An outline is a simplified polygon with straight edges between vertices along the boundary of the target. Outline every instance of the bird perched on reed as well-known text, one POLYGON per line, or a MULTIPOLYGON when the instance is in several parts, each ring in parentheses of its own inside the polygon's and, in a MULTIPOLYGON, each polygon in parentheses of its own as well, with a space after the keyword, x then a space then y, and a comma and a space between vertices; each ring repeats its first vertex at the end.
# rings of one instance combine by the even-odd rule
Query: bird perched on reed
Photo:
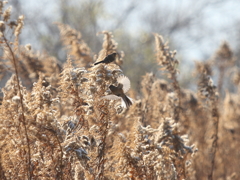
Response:
POLYGON ((107 64, 113 62, 115 60, 117 53, 113 53, 108 55, 103 59, 104 60, 94 63, 94 65, 96 65, 102 63, 107 64))
POLYGON ((130 89, 130 80, 125 76, 119 76, 117 79, 118 85, 116 86, 112 85, 108 86, 112 93, 111 95, 104 96, 103 98, 109 99, 110 100, 114 100, 121 99, 122 103, 122 105, 124 108, 128 108, 129 107, 133 104, 133 100, 129 97, 124 94, 130 89))

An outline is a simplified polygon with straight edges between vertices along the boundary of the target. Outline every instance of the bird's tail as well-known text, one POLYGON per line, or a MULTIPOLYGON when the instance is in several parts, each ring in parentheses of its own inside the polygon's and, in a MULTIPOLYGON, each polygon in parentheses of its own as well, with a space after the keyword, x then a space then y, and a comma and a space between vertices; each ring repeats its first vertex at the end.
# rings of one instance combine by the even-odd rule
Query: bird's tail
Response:
POLYGON ((96 65, 102 63, 102 61, 101 61, 94 63, 94 65, 96 65))
POLYGON ((125 95, 125 96, 122 97, 122 106, 128 108, 133 104, 133 100, 132 102, 131 98, 129 98, 129 97, 125 95))

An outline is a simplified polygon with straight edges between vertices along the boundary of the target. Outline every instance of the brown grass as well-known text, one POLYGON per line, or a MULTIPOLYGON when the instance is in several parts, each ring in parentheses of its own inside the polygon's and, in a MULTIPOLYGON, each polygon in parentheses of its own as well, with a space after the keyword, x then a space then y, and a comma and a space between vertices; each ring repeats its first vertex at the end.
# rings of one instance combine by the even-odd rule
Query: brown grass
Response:
POLYGON ((214 55, 212 59, 206 62, 196 62, 196 74, 198 88, 196 92, 181 88, 178 79, 178 61, 175 56, 176 52, 171 50, 160 35, 154 34, 156 45, 155 53, 157 62, 161 71, 166 75, 166 80, 159 79, 151 72, 142 77, 140 93, 131 91, 130 95, 136 102, 128 109, 123 109, 118 101, 111 101, 101 98, 110 93, 108 86, 116 83, 117 77, 124 74, 120 66, 124 61, 123 53, 120 53, 111 33, 106 31, 99 33, 104 35, 102 49, 98 54, 93 55, 90 48, 84 41, 80 32, 64 24, 58 24, 62 41, 69 55, 66 63, 63 67, 55 58, 43 53, 32 50, 30 45, 22 46, 19 42, 19 36, 23 27, 23 16, 20 16, 16 23, 9 22, 10 9, 3 11, 3 5, 0 1, 0 10, 3 21, 0 22, 0 31, 2 56, 0 67, 1 71, 0 78, 4 79, 7 75, 12 74, 2 90, 3 94, 0 107, 0 179, 90 179, 157 179, 239 179, 240 156, 239 152, 240 142, 240 96, 229 92, 224 86, 223 75, 229 72, 238 91, 240 86, 240 72, 235 65, 235 60, 228 44, 224 43, 214 55), (108 64, 100 64, 93 67, 93 62, 103 60, 106 56, 114 52, 118 54, 116 61, 108 64), (218 88, 214 84, 212 77, 212 70, 215 66, 219 72, 218 88))

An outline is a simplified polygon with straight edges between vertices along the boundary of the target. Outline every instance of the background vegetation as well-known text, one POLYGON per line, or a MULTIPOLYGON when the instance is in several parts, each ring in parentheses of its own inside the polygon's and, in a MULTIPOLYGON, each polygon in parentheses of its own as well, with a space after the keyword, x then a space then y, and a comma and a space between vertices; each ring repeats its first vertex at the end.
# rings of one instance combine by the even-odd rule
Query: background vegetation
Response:
MULTIPOLYGON (((195 68, 188 72, 191 76, 179 78, 179 72, 185 72, 178 57, 162 36, 156 33, 137 32, 142 38, 138 41, 120 25, 123 21, 136 6, 135 2, 123 12, 123 16, 113 29, 114 34, 109 31, 100 31, 98 18, 104 16, 103 1, 84 1, 80 9, 73 1, 60 1, 63 18, 54 24, 48 23, 47 19, 37 19, 41 16, 26 17, 18 14, 21 10, 20 1, 12 1, 13 9, 5 2, 0 1, 1 62, 0 67, 1 90, 0 121, 0 179, 207 179, 239 179, 240 156, 238 148, 240 144, 240 129, 239 94, 240 74, 238 57, 227 42, 223 42, 207 61, 201 62, 195 61, 195 68), (131 81, 133 88, 129 94, 136 102, 128 109, 122 109, 118 101, 110 101, 102 99, 104 95, 109 94, 109 85, 116 83, 116 78, 121 75, 127 75, 131 81), (26 43, 32 36, 24 34, 24 23, 29 23, 36 34, 41 51, 35 50, 32 45, 26 43), (113 52, 118 52, 118 57, 114 63, 93 66, 94 62, 101 60, 113 52), (41 25, 44 21, 45 29, 41 25)), ((174 32, 179 31, 191 24, 195 16, 191 15, 186 19, 171 22, 163 32, 163 36, 174 36, 174 32)), ((158 19, 150 18, 153 24, 166 22, 157 15, 158 19)))

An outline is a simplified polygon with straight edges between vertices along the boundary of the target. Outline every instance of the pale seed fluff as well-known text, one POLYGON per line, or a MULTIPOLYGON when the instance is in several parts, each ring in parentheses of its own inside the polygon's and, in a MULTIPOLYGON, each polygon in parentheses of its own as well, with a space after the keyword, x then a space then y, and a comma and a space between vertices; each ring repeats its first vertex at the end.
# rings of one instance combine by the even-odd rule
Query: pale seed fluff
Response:
POLYGON ((15 96, 12 98, 12 102, 16 103, 17 105, 20 101, 20 97, 19 96, 15 96))
POLYGON ((32 47, 31 48, 31 44, 26 44, 25 47, 26 50, 30 51, 32 47))

